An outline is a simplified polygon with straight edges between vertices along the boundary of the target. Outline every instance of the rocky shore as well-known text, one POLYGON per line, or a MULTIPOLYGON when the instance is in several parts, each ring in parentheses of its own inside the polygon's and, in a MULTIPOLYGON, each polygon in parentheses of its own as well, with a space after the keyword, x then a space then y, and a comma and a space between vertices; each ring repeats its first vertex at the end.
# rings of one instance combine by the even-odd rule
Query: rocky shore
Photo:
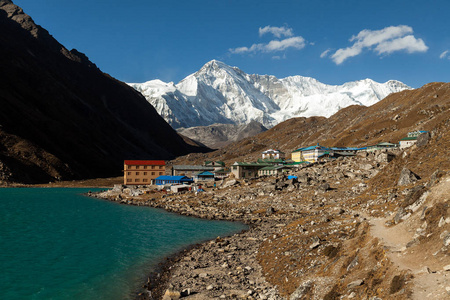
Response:
POLYGON ((227 179, 214 187, 206 185, 205 191, 196 195, 192 192, 165 194, 152 187, 130 187, 119 185, 108 191, 93 196, 125 204, 151 206, 182 214, 201 218, 239 221, 249 225, 248 231, 228 237, 220 237, 187 250, 170 259, 163 272, 156 272, 145 286, 149 290, 139 295, 141 299, 371 299, 410 299, 417 292, 418 280, 427 274, 439 275, 442 283, 428 292, 437 299, 449 296, 450 284, 446 267, 450 270, 449 250, 450 240, 450 215, 446 209, 448 200, 439 198, 448 191, 447 171, 439 171, 418 175, 406 168, 400 168, 415 150, 410 148, 409 152, 395 153, 380 151, 314 164, 290 172, 298 178, 290 179, 286 176, 257 178, 248 180, 227 179), (386 233, 395 230, 404 244, 388 245, 386 233), (427 269, 417 263, 421 257, 427 269), (441 190, 441 194, 433 195, 434 189, 441 190), (397 261, 395 254, 408 262, 397 261), (383 183, 388 178, 394 178, 387 184, 383 183), (423 222, 437 227, 426 227, 423 222), (437 205, 436 200, 446 203, 437 205))

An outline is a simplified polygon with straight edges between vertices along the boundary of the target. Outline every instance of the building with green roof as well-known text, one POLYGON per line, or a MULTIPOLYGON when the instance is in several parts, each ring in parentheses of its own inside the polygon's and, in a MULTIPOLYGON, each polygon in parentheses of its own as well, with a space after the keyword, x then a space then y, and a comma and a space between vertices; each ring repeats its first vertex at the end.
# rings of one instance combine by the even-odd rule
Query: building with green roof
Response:
POLYGON ((270 166, 264 167, 258 170, 258 175, 261 176, 273 176, 280 175, 287 170, 288 170, 292 169, 288 166, 284 165, 279 165, 277 166, 270 166))
POLYGON ((236 179, 249 178, 254 178, 258 177, 258 171, 263 168, 272 166, 272 164, 262 163, 251 163, 239 162, 235 162, 231 167, 231 171, 233 175, 234 175, 236 179))

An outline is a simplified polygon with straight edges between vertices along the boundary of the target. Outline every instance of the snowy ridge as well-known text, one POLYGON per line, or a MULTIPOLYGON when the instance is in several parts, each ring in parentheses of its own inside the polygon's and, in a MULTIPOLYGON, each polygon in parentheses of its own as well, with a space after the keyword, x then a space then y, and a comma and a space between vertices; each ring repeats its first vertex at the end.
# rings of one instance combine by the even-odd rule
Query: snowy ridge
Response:
POLYGON ((294 117, 324 116, 329 117, 340 109, 354 104, 369 106, 374 104, 393 92, 397 92, 411 88, 399 81, 391 80, 385 83, 379 83, 369 79, 351 82, 340 85, 328 85, 320 82, 313 78, 300 76, 293 76, 281 79, 268 75, 248 75, 236 67, 231 67, 221 62, 214 60, 204 65, 199 71, 188 76, 177 84, 154 80, 143 83, 129 83, 133 88, 142 93, 164 119, 175 128, 201 126, 205 126, 217 123, 230 124, 247 124, 252 121, 256 121, 269 128, 281 122, 294 117))

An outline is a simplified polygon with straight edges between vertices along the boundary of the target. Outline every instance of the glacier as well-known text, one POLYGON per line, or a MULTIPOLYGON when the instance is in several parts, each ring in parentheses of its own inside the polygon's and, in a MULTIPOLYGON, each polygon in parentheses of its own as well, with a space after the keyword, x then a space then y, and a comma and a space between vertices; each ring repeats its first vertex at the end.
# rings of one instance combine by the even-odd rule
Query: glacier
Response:
POLYGON ((254 75, 247 74, 238 68, 229 66, 222 62, 213 60, 204 65, 199 71, 188 76, 176 84, 172 82, 166 83, 160 80, 153 80, 142 83, 127 83, 141 93, 155 108, 160 115, 175 129, 216 124, 248 124, 253 121, 258 122, 268 128, 293 117, 330 116, 345 107, 352 105, 371 106, 392 93, 412 88, 399 81, 391 80, 384 83, 380 83, 367 79, 345 83, 341 85, 330 85, 322 83, 312 77, 294 76, 279 79, 271 75, 254 75))

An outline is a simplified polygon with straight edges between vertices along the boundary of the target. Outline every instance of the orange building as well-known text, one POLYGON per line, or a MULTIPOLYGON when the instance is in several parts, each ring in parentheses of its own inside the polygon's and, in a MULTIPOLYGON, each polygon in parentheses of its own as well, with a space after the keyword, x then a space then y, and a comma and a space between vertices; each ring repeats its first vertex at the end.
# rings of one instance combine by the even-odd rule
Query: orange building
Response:
POLYGON ((152 183, 152 180, 162 175, 165 175, 165 160, 124 160, 124 185, 147 185, 152 183))

